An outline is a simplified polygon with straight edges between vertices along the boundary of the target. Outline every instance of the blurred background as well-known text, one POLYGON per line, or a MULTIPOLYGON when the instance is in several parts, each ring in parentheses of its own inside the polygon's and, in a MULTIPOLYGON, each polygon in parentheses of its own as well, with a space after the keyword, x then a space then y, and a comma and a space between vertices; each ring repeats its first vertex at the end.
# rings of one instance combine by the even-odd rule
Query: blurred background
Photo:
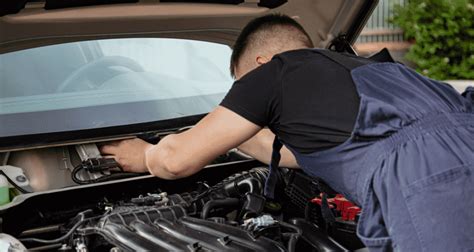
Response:
POLYGON ((395 16, 395 6, 405 6, 405 2, 409 0, 379 0, 379 3, 372 15, 369 19, 364 29, 360 35, 355 45, 358 52, 363 55, 369 55, 379 51, 384 48, 389 49, 393 57, 404 63, 410 63, 404 59, 404 56, 408 51, 410 44, 404 37, 403 30, 397 25, 389 21, 395 16))
POLYGON ((362 55, 371 55, 386 47, 395 59, 414 68, 421 73, 434 79, 454 81, 455 85, 460 82, 462 86, 474 85, 474 36, 474 0, 379 0, 379 4, 373 13, 355 45, 356 50, 362 55))

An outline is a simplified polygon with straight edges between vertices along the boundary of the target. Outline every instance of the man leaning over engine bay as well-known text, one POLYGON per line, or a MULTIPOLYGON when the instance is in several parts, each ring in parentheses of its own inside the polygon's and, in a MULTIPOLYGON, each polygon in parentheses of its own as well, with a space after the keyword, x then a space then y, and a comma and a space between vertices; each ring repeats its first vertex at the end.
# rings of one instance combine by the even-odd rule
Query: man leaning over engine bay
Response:
POLYGON ((363 209, 357 226, 357 235, 371 251, 464 251, 474 249, 474 89, 470 86, 462 96, 448 85, 427 78, 400 64, 387 62, 383 63, 360 57, 314 48, 308 35, 298 23, 288 16, 273 14, 254 19, 245 27, 235 43, 231 61, 231 71, 236 81, 220 105, 190 130, 165 137, 155 146, 138 139, 126 140, 101 146, 102 153, 114 157, 126 172, 148 172, 165 179, 177 179, 196 173, 218 156, 237 146, 242 151, 265 163, 272 163, 265 190, 266 197, 273 198, 275 171, 281 153, 280 167, 302 168, 305 173, 320 179, 363 209))

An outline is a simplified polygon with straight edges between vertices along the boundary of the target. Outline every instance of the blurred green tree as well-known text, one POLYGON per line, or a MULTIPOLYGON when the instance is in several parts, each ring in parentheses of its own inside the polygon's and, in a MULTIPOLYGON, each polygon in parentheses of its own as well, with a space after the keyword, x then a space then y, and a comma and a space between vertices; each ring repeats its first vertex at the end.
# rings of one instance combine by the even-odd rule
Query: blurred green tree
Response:
POLYGON ((404 30, 405 38, 414 42, 406 56, 407 59, 413 62, 417 65, 417 71, 432 78, 441 80, 452 79, 474 79, 474 0, 410 0, 404 6, 398 5, 395 6, 395 16, 390 21, 399 26, 404 30))

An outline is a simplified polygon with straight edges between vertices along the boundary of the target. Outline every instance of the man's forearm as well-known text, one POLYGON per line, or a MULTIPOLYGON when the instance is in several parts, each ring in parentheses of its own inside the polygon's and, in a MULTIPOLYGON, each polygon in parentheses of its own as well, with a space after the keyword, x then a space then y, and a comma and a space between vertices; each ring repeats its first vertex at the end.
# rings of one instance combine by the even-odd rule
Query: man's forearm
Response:
POLYGON ((178 152, 179 148, 176 140, 177 135, 169 135, 161 140, 158 144, 148 149, 145 154, 145 158, 146 166, 149 172, 154 175, 161 178, 168 179, 176 179, 188 176, 198 171, 200 167, 192 166, 190 162, 186 162, 180 157, 178 157, 178 152))
POLYGON ((207 115, 197 124, 193 128, 178 134, 172 134, 165 137, 156 145, 152 145, 140 139, 129 139, 121 141, 113 142, 101 146, 101 153, 115 159, 124 171, 133 172, 143 172, 148 171, 152 174, 165 179, 175 179, 191 175, 199 171, 217 157, 231 149, 241 144, 259 132, 261 127, 249 121, 232 111, 224 107, 218 106, 216 109, 207 115))
MULTIPOLYGON (((199 162, 190 162, 189 158, 194 153, 182 153, 187 152, 185 147, 178 145, 184 141, 178 139, 183 136, 177 135, 170 135, 164 138, 156 145, 146 150, 145 157, 146 166, 151 174, 166 179, 176 179, 188 176, 199 171, 207 161, 199 162)), ((239 146, 239 150, 266 164, 270 163, 274 134, 266 128, 250 139, 239 146)), ((284 146, 281 151, 281 156, 280 167, 297 168, 299 167, 293 154, 284 146)))
MULTIPOLYGON (((238 149, 246 154, 251 156, 256 159, 264 163, 269 164, 270 162, 272 150, 272 146, 275 135, 268 129, 263 129, 253 137, 239 146, 238 149)), ((281 154, 280 166, 284 167, 293 168, 299 168, 299 167, 293 154, 284 145, 280 152, 281 154)))
POLYGON ((155 145, 146 151, 145 156, 145 160, 146 166, 149 172, 154 175, 161 178, 168 179, 174 179, 178 178, 178 174, 168 171, 170 170, 168 166, 169 161, 167 159, 169 158, 172 151, 169 146, 165 142, 160 144, 155 145))

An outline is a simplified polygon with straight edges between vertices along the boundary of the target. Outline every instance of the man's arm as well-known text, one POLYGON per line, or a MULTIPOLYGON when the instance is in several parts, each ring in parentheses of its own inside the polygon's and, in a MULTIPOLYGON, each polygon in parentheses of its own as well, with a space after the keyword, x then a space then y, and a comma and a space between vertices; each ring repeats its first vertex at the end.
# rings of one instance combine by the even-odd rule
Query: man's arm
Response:
MULTIPOLYGON (((264 163, 269 164, 270 162, 272 150, 272 146, 275 136, 269 129, 263 129, 251 138, 239 146, 238 149, 246 154, 251 156, 256 159, 264 163)), ((281 158, 279 166, 283 167, 292 168, 300 168, 292 152, 287 148, 283 146, 280 152, 281 158)))
POLYGON ((205 117, 194 127, 182 133, 170 135, 164 138, 156 145, 149 144, 139 139, 126 140, 107 145, 101 146, 101 152, 106 155, 109 155, 115 158, 125 171, 138 172, 144 172, 148 171, 156 176, 167 179, 175 179, 192 175, 200 170, 218 156, 239 145, 257 133, 262 128, 224 107, 220 106, 205 117))

